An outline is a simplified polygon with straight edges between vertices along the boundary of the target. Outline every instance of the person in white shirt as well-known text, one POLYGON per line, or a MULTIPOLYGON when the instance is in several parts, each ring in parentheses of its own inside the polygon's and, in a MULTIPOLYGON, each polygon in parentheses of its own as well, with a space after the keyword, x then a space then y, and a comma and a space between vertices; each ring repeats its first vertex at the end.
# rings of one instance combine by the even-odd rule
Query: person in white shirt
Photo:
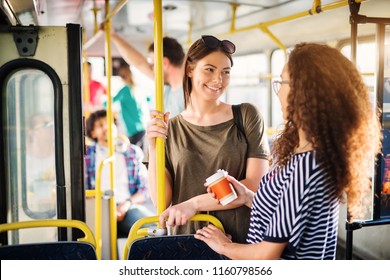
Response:
MULTIPOLYGON (((143 156, 143 152, 138 146, 128 143, 120 143, 123 145, 116 145, 115 150, 114 174, 115 182, 115 198, 117 205, 117 233, 118 237, 127 237, 131 226, 140 218, 154 215, 146 207, 142 205, 146 200, 147 196, 147 171, 145 166, 142 162, 143 156)), ((85 162, 86 166, 85 185, 86 189, 95 189, 96 177, 96 169, 104 159, 108 158, 109 154, 108 147, 108 139, 107 135, 108 131, 107 115, 106 110, 98 110, 90 115, 86 122, 86 135, 93 140, 94 144, 86 147, 86 151, 85 162)), ((105 165, 102 171, 101 178, 101 186, 103 191, 110 189, 109 180, 109 166, 105 165)), ((116 119, 112 125, 114 139, 117 134, 116 119)))

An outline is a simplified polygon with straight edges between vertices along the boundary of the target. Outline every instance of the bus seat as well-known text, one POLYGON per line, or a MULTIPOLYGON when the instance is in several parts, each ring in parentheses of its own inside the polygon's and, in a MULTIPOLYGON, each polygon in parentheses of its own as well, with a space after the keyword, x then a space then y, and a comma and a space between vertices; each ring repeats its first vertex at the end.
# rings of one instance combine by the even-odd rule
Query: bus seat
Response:
POLYGON ((136 240, 131 245, 127 259, 130 260, 226 260, 226 257, 215 252, 205 243, 201 240, 195 239, 193 235, 177 235, 171 236, 150 237, 136 240))
POLYGON ((80 238, 76 241, 41 242, 33 243, 20 244, 0 245, 0 259, 3 260, 97 260, 96 249, 96 242, 91 230, 84 222, 76 220, 63 220, 38 220, 17 222, 2 224, 0 226, 0 232, 30 228, 49 227, 65 227, 76 228, 80 230, 84 233, 84 237, 80 238))
POLYGON ((0 259, 3 260, 97 260, 95 249, 91 244, 83 242, 75 241, 61 241, 57 242, 37 243, 25 244, 21 244, 0 246, 0 259))
MULTIPOLYGON (((146 224, 157 223, 159 219, 158 215, 139 219, 132 227, 124 247, 123 259, 128 260, 198 260, 223 260, 228 258, 215 252, 204 242, 194 238, 194 235, 178 235, 168 236, 161 234, 165 230, 160 229, 154 231, 152 230, 139 229, 146 224)), ((206 214, 198 214, 191 218, 192 221, 204 221, 209 222, 224 231, 224 229, 221 223, 216 217, 206 214)))

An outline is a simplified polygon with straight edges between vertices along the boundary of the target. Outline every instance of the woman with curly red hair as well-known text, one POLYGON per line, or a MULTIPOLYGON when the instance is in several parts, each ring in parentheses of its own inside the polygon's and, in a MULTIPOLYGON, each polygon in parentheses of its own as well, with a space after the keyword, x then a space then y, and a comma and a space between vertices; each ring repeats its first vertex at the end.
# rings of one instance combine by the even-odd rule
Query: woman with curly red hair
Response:
POLYGON ((325 45, 304 43, 296 46, 292 51, 281 75, 281 79, 273 81, 274 87, 280 101, 285 122, 285 126, 274 142, 272 149, 273 167, 269 173, 262 178, 259 190, 255 194, 231 177, 228 178, 234 186, 243 204, 252 208, 250 226, 246 244, 233 243, 221 232, 212 225, 197 231, 195 237, 204 241, 217 252, 233 259, 334 259, 336 254, 339 207, 345 193, 351 217, 356 217, 364 204, 362 198, 366 192, 370 190, 370 175, 372 160, 380 148, 380 123, 371 103, 367 89, 356 67, 337 50, 325 45))

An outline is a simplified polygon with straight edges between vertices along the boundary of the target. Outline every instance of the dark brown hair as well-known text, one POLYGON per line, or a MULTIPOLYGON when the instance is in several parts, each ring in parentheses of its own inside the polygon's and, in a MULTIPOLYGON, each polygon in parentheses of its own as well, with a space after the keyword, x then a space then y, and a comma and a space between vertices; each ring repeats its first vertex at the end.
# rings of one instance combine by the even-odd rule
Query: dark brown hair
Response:
MULTIPOLYGON (((90 115, 86 121, 86 135, 95 142, 97 142, 97 139, 92 137, 92 132, 94 128, 95 124, 99 119, 108 117, 107 116, 107 111, 104 109, 100 110, 98 110, 90 114, 90 115)), ((115 116, 114 117, 114 124, 117 125, 117 120, 115 116)))
POLYGON ((133 78, 132 72, 131 72, 129 64, 125 63, 127 62, 122 61, 118 69, 118 74, 122 79, 125 83, 133 87, 135 84, 133 78))
MULTIPOLYGON (((168 37, 164 37, 163 40, 163 57, 167 57, 171 64, 175 65, 177 67, 181 67, 185 55, 184 52, 183 48, 177 40, 173 38, 168 37)), ((149 52, 154 52, 154 43, 153 43, 148 47, 149 52)))

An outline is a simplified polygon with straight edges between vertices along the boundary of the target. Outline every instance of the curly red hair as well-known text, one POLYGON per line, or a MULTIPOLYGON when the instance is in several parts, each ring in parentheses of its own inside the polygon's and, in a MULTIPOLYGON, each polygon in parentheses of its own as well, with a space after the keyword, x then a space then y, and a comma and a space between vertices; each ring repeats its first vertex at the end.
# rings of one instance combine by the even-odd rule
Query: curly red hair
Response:
POLYGON ((302 128, 316 151, 317 161, 324 165, 329 174, 335 181, 336 193, 341 200, 344 192, 347 196, 348 209, 351 218, 359 215, 362 208, 362 199, 370 189, 371 183, 370 179, 373 156, 380 151, 380 125, 378 115, 374 112, 368 91, 361 76, 353 63, 335 49, 325 45, 310 43, 303 43, 295 46, 289 56, 288 65, 290 91, 287 100, 287 117, 284 130, 277 137, 273 145, 274 163, 285 166, 298 145, 298 128, 302 128))

